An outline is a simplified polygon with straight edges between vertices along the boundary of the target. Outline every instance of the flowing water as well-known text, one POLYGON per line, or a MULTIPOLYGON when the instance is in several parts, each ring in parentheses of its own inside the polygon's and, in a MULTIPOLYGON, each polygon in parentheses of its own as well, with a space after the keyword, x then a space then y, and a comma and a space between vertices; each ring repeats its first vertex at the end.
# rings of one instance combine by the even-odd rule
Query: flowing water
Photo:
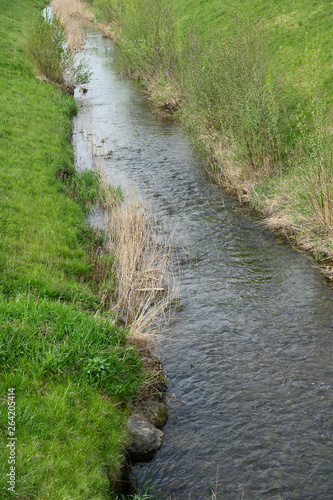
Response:
MULTIPOLYGON (((177 122, 154 113, 135 83, 119 77, 114 68, 114 51, 111 43, 93 31, 87 31, 86 51, 94 73, 86 94, 78 92, 79 113, 74 123, 74 141, 78 166, 90 167, 92 150, 96 158, 107 150, 104 167, 108 177, 124 185, 131 184, 153 202, 158 220, 173 236, 172 243, 178 259, 183 310, 178 312, 172 326, 162 335, 159 352, 169 381, 167 400, 169 416, 163 446, 150 462, 137 464, 131 472, 132 481, 150 482, 163 499, 209 499, 218 484, 218 499, 333 499, 333 426, 332 403, 333 291, 308 256, 293 249, 263 227, 258 216, 254 212, 221 193, 211 182, 177 122)), ((102 220, 97 212, 91 220, 94 224, 102 220)))

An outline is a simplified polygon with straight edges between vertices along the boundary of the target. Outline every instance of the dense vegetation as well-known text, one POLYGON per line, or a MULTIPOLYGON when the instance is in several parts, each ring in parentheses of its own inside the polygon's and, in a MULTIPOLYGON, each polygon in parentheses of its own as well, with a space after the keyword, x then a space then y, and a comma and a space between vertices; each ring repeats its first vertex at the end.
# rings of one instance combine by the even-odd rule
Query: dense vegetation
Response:
POLYGON ((137 353, 126 341, 127 331, 118 328, 110 315, 105 312, 100 296, 100 281, 96 275, 98 238, 85 224, 85 213, 101 196, 97 176, 90 172, 76 174, 71 143, 71 117, 76 111, 76 102, 55 87, 36 79, 24 51, 27 31, 39 14, 44 0, 0 0, 0 234, 0 394, 1 464, 0 495, 2 499, 15 497, 44 500, 48 498, 101 499, 112 498, 112 488, 119 477, 127 436, 124 424, 126 414, 123 404, 135 396, 144 375, 142 362, 137 353), (15 388, 16 495, 9 491, 8 404, 8 390, 15 388))
POLYGON ((330 2, 312 0, 289 2, 285 1, 237 0, 89 0, 97 16, 111 23, 117 35, 116 40, 120 47, 119 62, 123 71, 139 79, 146 87, 157 106, 177 112, 190 134, 197 148, 209 161, 211 174, 220 183, 264 213, 270 226, 281 230, 319 257, 332 256, 333 214, 332 120, 331 115, 333 91, 332 46, 330 42, 333 32, 332 20, 333 8, 330 2))

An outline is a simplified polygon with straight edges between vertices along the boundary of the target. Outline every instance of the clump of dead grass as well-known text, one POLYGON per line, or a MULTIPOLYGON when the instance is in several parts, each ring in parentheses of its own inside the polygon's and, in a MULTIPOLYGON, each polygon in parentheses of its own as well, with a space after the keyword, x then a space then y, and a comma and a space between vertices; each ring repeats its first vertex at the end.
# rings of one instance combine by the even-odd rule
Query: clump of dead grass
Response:
MULTIPOLYGON (((154 215, 151 205, 138 194, 135 189, 130 187, 124 196, 122 190, 111 186, 104 174, 105 168, 103 157, 107 157, 108 153, 103 136, 100 141, 102 148, 97 148, 93 136, 89 134, 90 138, 88 144, 94 167, 99 173, 100 185, 99 190, 103 195, 99 203, 104 212, 104 242, 102 248, 96 246, 97 256, 93 260, 99 269, 97 278, 102 284, 101 292, 103 301, 112 312, 116 313, 130 330, 130 337, 133 341, 139 338, 140 342, 152 343, 152 334, 162 329, 170 322, 173 305, 179 301, 179 281, 175 273, 172 250, 170 241, 160 228, 154 215)), ((117 183, 113 179, 112 186, 117 183)))
POLYGON ((159 228, 150 205, 139 196, 132 187, 124 197, 119 188, 111 188, 103 173, 103 162, 100 158, 95 164, 95 168, 99 171, 100 181, 100 192, 104 194, 100 204, 104 211, 104 234, 102 248, 97 245, 95 250, 98 254, 94 260, 98 268, 99 281, 101 285, 100 291, 104 304, 121 319, 125 326, 130 328, 130 337, 134 343, 139 337, 141 342, 151 343, 151 334, 159 331, 169 323, 172 306, 179 297, 179 283, 174 271, 171 247, 166 237, 159 228))
MULTIPOLYGON (((333 238, 333 166, 332 157, 325 157, 327 158, 322 158, 314 165, 309 165, 307 169, 303 169, 301 180, 310 205, 312 209, 312 219, 317 229, 328 237, 333 238)), ((331 149, 330 156, 332 153, 331 149)))
POLYGON ((88 12, 84 3, 78 0, 52 0, 51 5, 53 8, 56 16, 65 27, 67 42, 67 50, 72 51, 81 50, 84 45, 84 36, 82 26, 84 21, 93 21, 93 16, 88 12))
POLYGON ((226 190, 229 193, 237 196, 241 203, 251 202, 252 193, 254 188, 264 176, 262 172, 251 168, 243 161, 238 157, 236 144, 226 137, 222 137, 209 127, 206 123, 202 123, 201 127, 195 133, 195 146, 199 153, 206 158, 206 170, 212 179, 214 183, 226 190))
MULTIPOLYGON (((116 283, 114 294, 105 298, 109 301, 109 307, 121 316, 133 335, 146 333, 162 326, 169 318, 170 305, 177 295, 177 286, 172 269, 172 255, 170 246, 158 229, 151 207, 138 196, 132 188, 126 197, 125 202, 115 198, 110 191, 104 190, 108 193, 105 201, 106 221, 105 251, 113 256, 113 270, 116 283)), ((101 184, 106 183, 105 178, 101 174, 101 184)))

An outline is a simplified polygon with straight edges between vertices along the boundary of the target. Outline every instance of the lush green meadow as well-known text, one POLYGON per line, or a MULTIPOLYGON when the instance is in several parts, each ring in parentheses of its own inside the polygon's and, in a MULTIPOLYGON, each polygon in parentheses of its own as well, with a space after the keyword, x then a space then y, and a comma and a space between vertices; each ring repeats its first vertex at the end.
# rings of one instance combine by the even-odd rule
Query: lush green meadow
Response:
POLYGON ((178 3, 177 12, 184 25, 194 24, 202 35, 215 28, 223 28, 234 19, 235 14, 241 15, 262 25, 265 29, 267 46, 270 52, 271 63, 283 74, 284 78, 300 89, 303 87, 302 62, 304 62, 306 48, 315 40, 321 46, 322 62, 320 69, 320 75, 330 100, 333 98, 333 77, 331 65, 333 53, 331 41, 333 33, 332 21, 333 9, 331 3, 327 1, 305 0, 297 0, 290 2, 283 0, 274 1, 252 0, 182 0, 178 3))
POLYGON ((118 57, 121 70, 141 81, 157 106, 177 113, 199 152, 208 160, 209 170, 216 181, 263 213, 270 227, 280 230, 305 249, 312 251, 318 258, 333 257, 333 187, 332 134, 333 72, 332 61, 333 7, 331 2, 311 0, 284 1, 240 0, 89 0, 98 18, 106 20, 113 25, 120 50, 118 57))
POLYGON ((85 213, 99 197, 98 182, 92 174, 76 174, 71 143, 71 117, 76 111, 75 101, 50 84, 37 80, 23 49, 25 34, 45 3, 41 0, 0 0, 0 354, 0 397, 1 461, 0 498, 39 499, 110 499, 123 462, 123 451, 128 439, 124 424, 126 415, 125 404, 136 395, 144 375, 142 362, 135 350, 126 343, 127 331, 117 327, 114 320, 104 309, 100 296, 101 281, 96 274, 97 258, 93 251, 99 240, 85 224, 85 213), (9 489, 8 426, 14 426, 15 446, 15 495, 9 489), (8 397, 15 392, 15 416, 8 414, 8 397))

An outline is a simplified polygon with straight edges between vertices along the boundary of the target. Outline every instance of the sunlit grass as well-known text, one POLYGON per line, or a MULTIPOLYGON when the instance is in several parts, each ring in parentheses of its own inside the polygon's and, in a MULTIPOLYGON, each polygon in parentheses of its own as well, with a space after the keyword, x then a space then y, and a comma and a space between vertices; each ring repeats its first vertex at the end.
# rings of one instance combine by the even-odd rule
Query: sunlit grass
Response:
MULTIPOLYGON (((96 389, 76 385, 69 381, 64 383, 50 382, 33 377, 28 377, 25 371, 19 370, 14 374, 3 374, 1 378, 0 389, 2 395, 7 395, 7 386, 16 388, 17 440, 16 489, 17 497, 42 500, 63 498, 80 499, 97 498, 95 499, 109 499, 110 481, 118 476, 122 460, 123 445, 127 438, 124 428, 124 414, 118 410, 115 405, 96 389)), ((1 466, 3 471, 7 470, 8 449, 6 447, 7 439, 2 439, 0 444, 1 452, 1 466)), ((6 475, 2 474, 0 481, 1 499, 13 498, 13 493, 7 490, 6 475)), ((8 424, 6 407, 7 401, 1 401, 1 410, 0 421, 3 435, 8 424)))
POLYGON ((7 429, 8 425, 6 396, 9 386, 16 389, 16 435, 17 440, 16 497, 24 499, 108 499, 119 475, 127 439, 124 423, 124 404, 135 395, 143 376, 142 363, 133 347, 129 347, 126 340, 127 332, 115 326, 112 315, 104 316, 104 307, 99 292, 99 281, 91 279, 95 271, 92 256, 96 234, 85 225, 85 214, 98 200, 103 201, 98 178, 94 173, 75 173, 71 143, 71 117, 76 111, 75 101, 52 86, 36 79, 23 51, 24 33, 44 4, 43 0, 20 0, 16 2, 1 0, 0 13, 0 325, 0 385, 1 469, 1 498, 13 498, 6 485, 8 468, 7 429))
POLYGON ((333 27, 331 22, 332 14, 332 5, 327 1, 297 0, 291 2, 270 0, 263 2, 259 0, 229 0, 221 2, 217 0, 208 1, 202 0, 178 0, 177 5, 177 12, 184 26, 190 26, 195 25, 200 34, 206 34, 210 29, 226 27, 235 14, 240 14, 261 24, 267 32, 267 37, 271 53, 272 63, 279 68, 286 80, 301 90, 303 85, 298 72, 301 62, 301 57, 305 43, 305 37, 308 36, 309 40, 315 37, 319 38, 324 56, 324 64, 321 69, 321 78, 325 84, 329 99, 333 98, 333 73, 330 63, 333 51, 331 41, 333 33, 333 27))

